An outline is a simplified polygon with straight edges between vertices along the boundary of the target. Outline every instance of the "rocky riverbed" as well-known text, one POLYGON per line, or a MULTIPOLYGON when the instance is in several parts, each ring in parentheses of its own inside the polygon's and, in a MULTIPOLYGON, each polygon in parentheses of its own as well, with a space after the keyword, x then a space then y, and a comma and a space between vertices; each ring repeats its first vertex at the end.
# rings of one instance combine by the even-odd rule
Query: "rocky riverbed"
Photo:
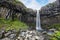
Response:
POLYGON ((34 30, 30 31, 32 30, 19 30, 18 32, 15 30, 10 30, 6 32, 7 31, 1 30, 0 31, 0 40, 48 40, 48 36, 47 36, 46 32, 39 32, 34 30))

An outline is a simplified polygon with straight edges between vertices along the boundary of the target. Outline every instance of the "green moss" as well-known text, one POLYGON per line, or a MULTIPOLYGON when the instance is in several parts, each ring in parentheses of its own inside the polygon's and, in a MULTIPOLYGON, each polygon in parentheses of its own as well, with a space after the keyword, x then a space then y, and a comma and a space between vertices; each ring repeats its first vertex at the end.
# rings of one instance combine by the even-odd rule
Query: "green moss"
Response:
POLYGON ((50 40, 60 40, 60 31, 56 31, 53 35, 52 34, 50 40))
POLYGON ((8 30, 17 29, 15 30, 23 29, 27 29, 28 27, 26 24, 18 20, 12 21, 10 20, 0 19, 0 28, 6 27, 5 28, 6 32, 8 30))

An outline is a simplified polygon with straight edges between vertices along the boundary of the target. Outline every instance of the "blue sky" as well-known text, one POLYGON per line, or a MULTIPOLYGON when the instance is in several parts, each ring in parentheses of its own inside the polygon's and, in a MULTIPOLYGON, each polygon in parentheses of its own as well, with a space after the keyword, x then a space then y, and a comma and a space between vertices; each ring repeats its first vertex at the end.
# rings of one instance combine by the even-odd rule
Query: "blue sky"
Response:
POLYGON ((20 1, 28 8, 37 9, 38 10, 42 8, 40 7, 47 5, 49 3, 51 3, 57 0, 18 0, 20 1))

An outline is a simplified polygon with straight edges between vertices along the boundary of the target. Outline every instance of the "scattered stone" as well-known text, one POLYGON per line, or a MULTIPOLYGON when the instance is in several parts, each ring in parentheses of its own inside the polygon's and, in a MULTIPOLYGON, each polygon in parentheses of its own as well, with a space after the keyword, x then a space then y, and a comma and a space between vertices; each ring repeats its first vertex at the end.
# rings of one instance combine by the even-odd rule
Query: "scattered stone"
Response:
POLYGON ((54 32, 57 30, 55 29, 49 29, 49 31, 54 32))
POLYGON ((56 29, 48 29, 50 30, 46 33, 49 35, 51 35, 55 33, 56 29))
POLYGON ((13 33, 17 33, 18 32, 14 29, 10 31, 13 33))
POLYGON ((8 37, 8 38, 15 39, 16 35, 17 34, 10 34, 8 37))
MULTIPOLYGON (((46 33, 46 32, 43 32, 42 33, 34 30, 32 30, 32 31, 30 30, 30 31, 28 30, 27 31, 22 31, 22 30, 18 31, 18 36, 16 30, 10 30, 4 34, 5 35, 5 38, 2 38, 1 40, 43 40, 47 38, 46 34, 43 33, 46 33), (43 34, 44 34, 44 35, 43 34), (45 37, 46 37, 46 38, 45 37)), ((0 33, 1 36, 0 37, 2 37, 1 33, 2 34, 2 32, 0 33)))
POLYGON ((3 35, 5 35, 6 38, 8 36, 13 32, 9 31, 3 35))
POLYGON ((4 32, 4 30, 0 30, 0 39, 4 37, 5 30, 4 32))
POLYGON ((4 39, 0 39, 3 40, 13 40, 9 38, 2 38, 4 39))

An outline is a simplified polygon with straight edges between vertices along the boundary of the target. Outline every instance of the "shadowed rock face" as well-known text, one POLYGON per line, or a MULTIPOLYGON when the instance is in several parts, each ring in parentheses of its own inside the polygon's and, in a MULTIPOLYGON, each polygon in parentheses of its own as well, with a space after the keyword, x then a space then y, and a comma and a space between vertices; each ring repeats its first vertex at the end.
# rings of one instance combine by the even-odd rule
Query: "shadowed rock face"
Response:
POLYGON ((24 8, 27 8, 20 2, 15 1, 17 2, 14 1, 16 0, 8 0, 10 1, 6 0, 1 0, 0 2, 0 6, 5 7, 12 10, 20 12, 24 10, 24 8), (20 5, 19 6, 19 4, 20 4, 20 5))
POLYGON ((45 6, 41 8, 40 13, 44 15, 41 15, 41 22, 43 26, 44 24, 48 26, 49 26, 56 23, 60 23, 59 19, 60 21, 60 0, 56 0, 56 1, 45 6))
MULTIPOLYGON (((11 16, 14 18, 14 16, 18 11, 19 13, 23 13, 23 9, 26 8, 21 2, 17 2, 16 0, 0 0, 0 11, 1 13, 0 14, 3 14, 4 16, 3 17, 6 17, 7 18, 11 16), (18 5, 19 3, 20 5, 18 5), (4 12, 4 13, 3 13, 4 12), (13 15, 13 16, 12 15, 13 15)), ((2 16, 2 15, 1 16, 2 16)))
POLYGON ((29 8, 27 8, 20 2, 18 2, 14 0, 0 0, 0 18, 8 19, 15 20, 15 18, 23 22, 27 23, 28 26, 28 23, 34 23, 35 22, 34 19, 36 13, 37 12, 29 8))
POLYGON ((3 7, 9 9, 13 11, 18 12, 23 14, 23 13, 27 14, 27 13, 30 14, 34 14, 34 11, 31 9, 25 7, 22 3, 15 0, 8 0, 10 1, 6 0, 0 0, 0 7, 3 7), (25 13, 25 12, 26 12, 26 13, 25 13))

